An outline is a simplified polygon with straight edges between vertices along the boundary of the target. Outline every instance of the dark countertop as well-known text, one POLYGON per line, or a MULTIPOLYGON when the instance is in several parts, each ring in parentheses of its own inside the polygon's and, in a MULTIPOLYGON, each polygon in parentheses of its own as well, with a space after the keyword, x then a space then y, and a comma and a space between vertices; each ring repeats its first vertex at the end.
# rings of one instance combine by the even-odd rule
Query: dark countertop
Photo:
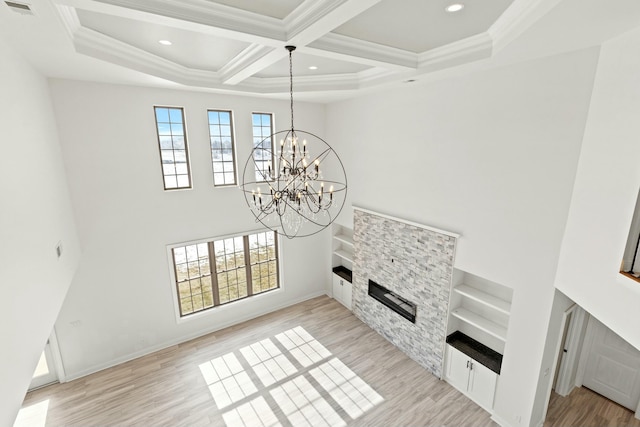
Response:
POLYGON ((337 266, 333 268, 333 273, 336 274, 351 283, 352 283, 352 271, 347 268, 343 266, 337 266))
POLYGON ((502 360, 503 356, 497 352, 459 331, 456 331, 447 337, 446 342, 463 353, 480 363, 494 372, 500 374, 502 360))

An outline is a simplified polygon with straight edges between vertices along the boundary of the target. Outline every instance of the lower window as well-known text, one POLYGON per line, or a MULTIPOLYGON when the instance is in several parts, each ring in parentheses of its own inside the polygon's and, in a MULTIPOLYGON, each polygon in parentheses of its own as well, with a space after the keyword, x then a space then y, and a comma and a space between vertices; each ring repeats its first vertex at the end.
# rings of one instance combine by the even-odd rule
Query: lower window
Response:
POLYGON ((211 241, 171 247, 171 252, 177 296, 181 317, 212 308, 227 303, 279 288, 277 233, 270 231, 257 233, 232 237, 211 241))

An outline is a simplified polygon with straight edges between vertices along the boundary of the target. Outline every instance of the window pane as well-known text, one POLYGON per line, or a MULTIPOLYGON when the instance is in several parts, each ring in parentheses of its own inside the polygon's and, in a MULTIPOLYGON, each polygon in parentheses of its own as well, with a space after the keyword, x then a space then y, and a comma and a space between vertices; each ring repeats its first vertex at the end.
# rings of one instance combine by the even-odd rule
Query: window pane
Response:
POLYGON ((190 280, 190 284, 191 290, 192 295, 201 294, 202 292, 201 286, 200 283, 200 279, 193 279, 195 280, 190 280))
POLYGON ((209 243, 196 243, 174 248, 172 256, 175 272, 175 288, 181 309, 181 315, 184 316, 214 307, 217 300, 220 305, 249 297, 249 285, 253 295, 279 288, 277 270, 277 237, 274 232, 269 231, 246 236, 236 236, 218 240, 209 243), (215 254, 216 272, 216 292, 211 275, 209 248, 211 243, 215 254), (249 241, 250 249, 249 260, 245 259, 244 242, 249 241), (251 268, 251 282, 247 283, 249 268, 251 268))
POLYGON ((207 292, 211 293, 212 291, 212 289, 211 276, 206 276, 201 279, 201 285, 203 292, 207 293, 207 292))
POLYGON ((190 286, 188 281, 186 282, 179 283, 178 288, 180 298, 184 298, 192 296, 191 295, 190 286))
POLYGON ((181 305, 182 313, 183 315, 192 313, 193 311, 193 305, 191 299, 192 298, 185 298, 181 299, 181 305))
POLYGON ((204 307, 207 308, 212 307, 214 303, 213 298, 213 296, 211 292, 207 292, 203 294, 203 299, 204 307))
POLYGON ((165 184, 165 188, 168 189, 177 188, 178 186, 177 182, 177 178, 174 176, 165 176, 165 180, 164 178, 165 184))
POLYGON ((164 185, 165 189, 190 188, 191 184, 188 159, 186 137, 184 126, 184 116, 182 108, 162 107, 154 107, 157 129, 159 146, 161 154, 161 161, 164 185), (173 167, 174 163, 178 166, 173 167))
POLYGON ((272 114, 268 113, 252 113, 254 147, 260 145, 259 149, 254 150, 254 160, 256 181, 261 181, 272 180, 268 175, 268 167, 273 161, 273 146, 269 137, 273 134, 272 119, 272 114))
POLYGON ((195 311, 199 311, 203 309, 203 300, 202 295, 194 295, 193 298, 193 310, 195 311))
POLYGON ((214 176, 214 186, 236 184, 235 175, 234 142, 231 115, 231 111, 225 111, 209 110, 208 115, 211 146, 211 153, 214 176), (230 174, 224 175, 218 173, 226 172, 230 174), (223 162, 228 162, 223 165, 223 162))
POLYGON ((155 112, 156 110, 156 119, 158 123, 162 122, 165 123, 169 122, 169 116, 168 109, 166 108, 156 107, 155 112))
POLYGON ((177 186, 180 188, 189 188, 190 186, 190 180, 188 175, 178 175, 177 178, 177 186))
POLYGON ((186 251, 184 247, 180 247, 178 248, 174 248, 173 250, 174 258, 176 263, 182 263, 186 262, 186 251))
POLYGON ((187 265, 183 263, 184 264, 177 264, 176 267, 177 282, 182 282, 186 280, 188 280, 188 270, 187 265))

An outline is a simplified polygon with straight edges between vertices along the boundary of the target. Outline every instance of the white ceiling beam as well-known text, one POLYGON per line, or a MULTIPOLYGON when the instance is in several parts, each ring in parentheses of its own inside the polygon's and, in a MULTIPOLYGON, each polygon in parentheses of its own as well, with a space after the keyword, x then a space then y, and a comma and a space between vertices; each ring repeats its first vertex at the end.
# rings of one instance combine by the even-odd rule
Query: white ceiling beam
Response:
POLYGON ((270 54, 276 49, 274 47, 266 46, 259 44, 252 44, 237 55, 219 70, 219 73, 222 79, 225 84, 235 84, 234 79, 238 78, 245 69, 249 68, 253 64, 257 63, 270 54))
POLYGON ((281 48, 273 49, 269 52, 253 62, 243 61, 243 67, 238 67, 236 72, 228 75, 225 79, 224 83, 230 85, 235 85, 263 70, 288 55, 288 53, 282 45, 281 48))
POLYGON ((283 20, 286 30, 287 38, 289 42, 297 45, 304 46, 321 37, 380 2, 381 0, 307 0, 283 20))
POLYGON ((251 63, 247 62, 244 68, 236 67, 237 72, 224 80, 226 84, 235 85, 267 68, 288 55, 288 52, 284 49, 284 45, 293 45, 301 47, 325 35, 344 23, 381 1, 382 0, 307 0, 282 20, 282 26, 286 33, 286 43, 280 44, 282 49, 273 51, 263 56, 259 59, 251 63))
MULTIPOLYGON (((306 0, 285 18, 282 23, 286 33, 287 42, 280 45, 283 49, 285 44, 301 47, 325 35, 382 0, 306 0)), ((224 79, 226 84, 237 84, 270 66, 288 55, 286 49, 270 52, 270 53, 251 63, 247 63, 246 67, 242 68, 238 67, 235 74, 224 79)))

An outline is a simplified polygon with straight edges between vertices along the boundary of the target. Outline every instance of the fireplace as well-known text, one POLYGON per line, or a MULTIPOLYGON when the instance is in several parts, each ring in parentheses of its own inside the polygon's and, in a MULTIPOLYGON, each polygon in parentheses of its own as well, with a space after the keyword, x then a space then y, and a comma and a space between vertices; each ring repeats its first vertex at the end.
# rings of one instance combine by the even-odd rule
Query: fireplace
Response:
POLYGON ((416 317, 417 305, 405 299, 393 292, 371 280, 369 280, 368 293, 370 296, 400 315, 413 323, 416 321, 416 317))

